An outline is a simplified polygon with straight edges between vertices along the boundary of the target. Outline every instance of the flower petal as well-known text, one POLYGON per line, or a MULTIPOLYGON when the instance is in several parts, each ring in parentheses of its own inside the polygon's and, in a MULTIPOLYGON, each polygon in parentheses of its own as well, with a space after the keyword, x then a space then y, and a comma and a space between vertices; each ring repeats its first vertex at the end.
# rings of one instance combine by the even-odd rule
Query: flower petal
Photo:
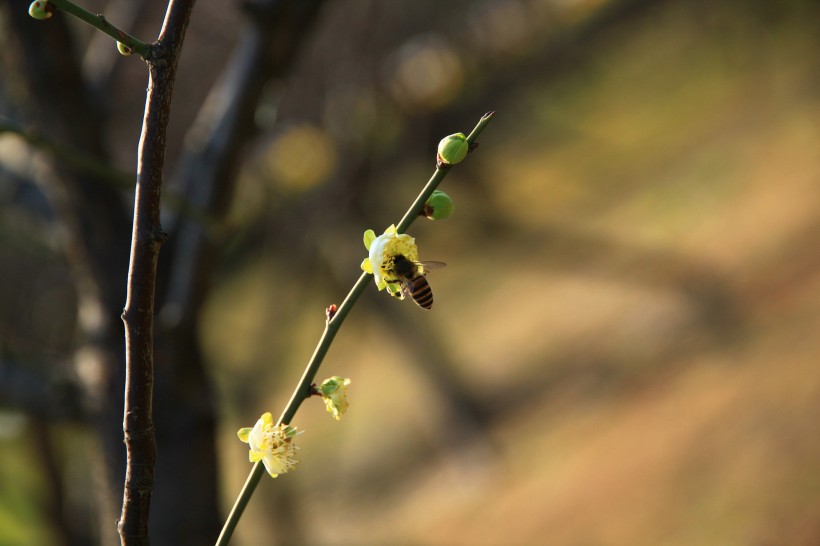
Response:
POLYGON ((294 469, 299 461, 295 455, 298 448, 292 441, 295 436, 301 433, 295 426, 280 424, 275 424, 271 412, 265 412, 257 421, 254 427, 240 429, 237 434, 241 440, 249 443, 249 460, 253 463, 263 462, 268 473, 273 477, 286 473, 294 469))
POLYGON ((376 237, 375 232, 371 229, 369 229, 364 232, 364 236, 363 238, 364 244, 367 250, 369 250, 371 245, 373 241, 376 237))
POLYGON ((365 258, 361 264, 361 269, 364 271, 368 273, 373 274, 373 269, 372 264, 369 258, 365 258))
POLYGON ((380 291, 387 289, 393 295, 401 295, 401 286, 395 282, 398 278, 394 269, 395 257, 401 255, 411 261, 418 262, 418 251, 414 238, 406 234, 398 234, 395 223, 387 228, 383 234, 377 237, 372 230, 366 230, 364 237, 365 245, 368 249, 368 258, 363 261, 361 265, 362 270, 373 274, 375 283, 380 291))
POLYGON ((267 471, 272 478, 277 478, 278 474, 274 472, 273 464, 272 463, 269 459, 270 458, 266 458, 262 460, 262 461, 267 471))

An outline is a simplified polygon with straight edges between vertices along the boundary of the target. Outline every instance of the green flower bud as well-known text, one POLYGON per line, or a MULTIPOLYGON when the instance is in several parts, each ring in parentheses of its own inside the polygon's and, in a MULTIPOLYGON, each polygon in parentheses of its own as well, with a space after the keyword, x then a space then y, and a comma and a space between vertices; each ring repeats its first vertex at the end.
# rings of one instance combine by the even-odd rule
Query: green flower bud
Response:
POLYGON ((124 56, 128 56, 132 54, 133 53, 133 49, 125 44, 121 42, 117 41, 117 47, 120 54, 124 56))
POLYGON ((462 161, 466 156, 469 150, 469 145, 465 136, 462 132, 447 136, 441 140, 438 147, 438 160, 442 163, 448 165, 453 165, 462 161))
POLYGON ((426 202, 422 212, 428 218, 432 220, 439 220, 448 218, 454 211, 455 207, 452 199, 447 193, 435 189, 431 196, 426 202))
POLYGON ((44 20, 50 18, 53 14, 55 8, 52 3, 46 0, 34 0, 29 7, 29 15, 33 18, 40 20, 44 20))
POLYGON ((347 388, 351 381, 349 378, 345 378, 338 376, 334 376, 323 381, 318 390, 322 397, 325 403, 327 411, 332 414, 336 420, 340 420, 342 415, 346 412, 349 406, 347 395, 347 388))

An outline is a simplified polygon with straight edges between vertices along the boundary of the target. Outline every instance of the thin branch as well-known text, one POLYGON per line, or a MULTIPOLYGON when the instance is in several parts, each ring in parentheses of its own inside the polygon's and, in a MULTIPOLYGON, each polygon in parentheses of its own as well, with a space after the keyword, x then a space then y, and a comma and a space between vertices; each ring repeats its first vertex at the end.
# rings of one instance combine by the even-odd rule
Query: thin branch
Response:
POLYGON ((48 0, 59 9, 81 20, 105 33, 126 46, 146 60, 151 53, 151 46, 123 31, 112 24, 102 14, 94 14, 75 4, 69 0, 48 0))
POLYGON ((149 544, 148 527, 150 500, 153 489, 156 449, 152 411, 153 383, 153 326, 157 263, 161 244, 165 237, 160 224, 160 210, 167 128, 177 64, 194 0, 170 0, 159 39, 148 57, 149 74, 148 93, 138 153, 138 170, 126 302, 122 317, 125 327, 126 362, 125 399, 123 426, 127 455, 127 462, 122 511, 118 526, 122 544, 149 544))
POLYGON ((282 76, 295 56, 294 52, 309 34, 309 28, 316 17, 323 0, 258 0, 247 6, 246 23, 239 33, 239 41, 218 82, 212 89, 185 138, 185 150, 172 181, 166 174, 165 196, 170 183, 194 205, 208 214, 213 223, 204 224, 187 215, 175 216, 163 214, 163 225, 169 236, 163 247, 157 275, 157 318, 154 341, 157 393, 154 408, 157 415, 174 415, 173 419, 156 420, 157 450, 165 456, 158 460, 155 479, 157 484, 152 500, 151 528, 155 540, 172 543, 212 543, 220 532, 222 519, 218 504, 216 466, 216 395, 204 361, 197 329, 197 320, 208 292, 226 215, 233 197, 242 147, 256 132, 254 115, 266 84, 272 76, 282 76), (192 499, 185 484, 196 480, 201 494, 192 499), (190 450, 193 442, 199 455, 193 460, 182 455, 190 450), (186 504, 185 514, 179 514, 178 506, 186 504), (180 421, 191 424, 180 429, 180 421), (210 476, 209 480, 201 481, 204 474, 210 476))
MULTIPOLYGON (((311 385, 340 327, 358 299, 370 282, 372 274, 363 272, 332 318, 327 321, 325 329, 313 354, 301 378, 277 424, 289 424, 295 415, 303 401, 310 396, 311 385)), ((217 541, 215 546, 224 546, 228 544, 238 522, 265 471, 261 461, 254 465, 242 489, 217 541)), ((437 167, 433 175, 412 205, 410 207, 397 227, 399 233, 404 233, 418 216, 426 202, 450 170, 451 166, 437 167)), ((479 134, 494 116, 495 112, 487 112, 467 138, 468 144, 473 145, 479 134)))
MULTIPOLYGON (((425 204, 432 194, 440 182, 444 178, 451 167, 450 165, 443 164, 439 166, 431 179, 421 192, 397 226, 397 233, 404 233, 420 214, 425 204)), ((476 144, 476 140, 478 136, 495 115, 495 111, 491 111, 482 116, 474 129, 467 137, 467 143, 472 149, 476 144)))

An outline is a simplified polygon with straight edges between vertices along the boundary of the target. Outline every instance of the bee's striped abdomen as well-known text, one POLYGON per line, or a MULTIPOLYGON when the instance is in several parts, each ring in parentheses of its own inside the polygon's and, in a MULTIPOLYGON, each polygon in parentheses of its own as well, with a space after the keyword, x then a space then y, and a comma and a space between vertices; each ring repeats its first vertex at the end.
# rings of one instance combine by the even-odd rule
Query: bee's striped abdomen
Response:
POLYGON ((425 309, 431 309, 433 302, 433 295, 431 287, 424 276, 419 275, 412 280, 413 288, 411 295, 416 304, 425 309))

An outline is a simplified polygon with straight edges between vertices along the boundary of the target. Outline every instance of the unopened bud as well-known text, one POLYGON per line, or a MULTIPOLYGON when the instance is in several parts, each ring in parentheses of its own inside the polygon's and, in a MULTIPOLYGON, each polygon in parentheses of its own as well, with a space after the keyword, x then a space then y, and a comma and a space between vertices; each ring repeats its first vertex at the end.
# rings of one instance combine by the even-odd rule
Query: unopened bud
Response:
POLYGON ((439 220, 448 218, 454 211, 455 207, 452 198, 444 192, 439 190, 435 190, 427 201, 422 211, 425 216, 432 220, 439 220))
POLYGON ((347 395, 347 388, 351 381, 349 378, 345 378, 338 376, 334 376, 323 381, 318 390, 323 398, 326 406, 326 410, 333 415, 336 420, 340 420, 342 415, 346 412, 349 406, 347 395))
POLYGON ((118 41, 117 43, 117 47, 120 54, 124 56, 128 56, 132 54, 133 52, 133 48, 132 48, 127 45, 123 43, 118 41))
POLYGON ((55 8, 53 4, 46 0, 34 0, 29 7, 29 15, 33 18, 40 20, 44 20, 52 17, 55 8))
POLYGON ((438 147, 438 154, 437 158, 439 162, 448 165, 453 165, 462 161, 466 156, 469 150, 469 145, 465 136, 462 132, 447 136, 441 140, 438 147))

